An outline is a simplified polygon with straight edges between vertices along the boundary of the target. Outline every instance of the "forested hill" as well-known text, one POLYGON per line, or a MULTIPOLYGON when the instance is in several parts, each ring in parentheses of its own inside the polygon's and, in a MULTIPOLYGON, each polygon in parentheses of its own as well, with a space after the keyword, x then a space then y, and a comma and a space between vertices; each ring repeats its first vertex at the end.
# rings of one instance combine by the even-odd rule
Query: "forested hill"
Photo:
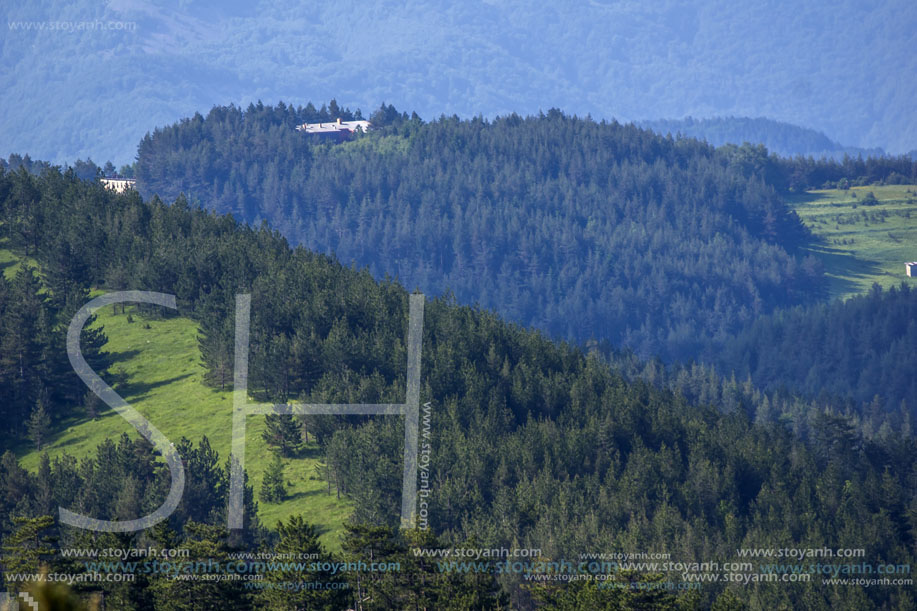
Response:
MULTIPOLYGON (((541 549, 545 558, 578 562, 580 553, 644 550, 669 552, 673 562, 735 562, 738 548, 833 547, 863 549, 863 562, 914 565, 917 447, 892 431, 882 440, 864 440, 842 417, 818 413, 807 444, 779 427, 753 425, 741 406, 724 414, 639 382, 628 383, 595 357, 500 320, 492 314, 435 299, 425 308, 420 401, 430 405, 429 533, 397 534, 354 525, 346 548, 376 559, 407 558, 407 536, 433 547, 475 546, 541 549)), ((212 373, 231 366, 233 295, 252 292, 251 391, 270 400, 393 402, 404 396, 407 291, 300 248, 292 250, 278 234, 189 207, 185 201, 144 203, 136 193, 120 195, 53 170, 36 177, 23 170, 0 174, 0 226, 4 247, 34 258, 52 291, 40 290, 35 273, 23 268, 11 283, 0 277, 1 342, 0 385, 22 389, 22 406, 43 407, 55 424, 89 416, 50 386, 70 380, 46 375, 64 365, 47 360, 55 341, 13 354, 23 318, 48 332, 61 328, 88 288, 150 290, 176 294, 179 312, 200 322, 202 355, 212 373)), ((179 444, 189 467, 189 496, 164 529, 112 539, 74 531, 55 523, 49 508, 78 503, 103 516, 131 516, 164 496, 168 475, 143 446, 125 441, 78 468, 74 460, 44 461, 38 477, 23 471, 9 452, 0 463, 0 527, 5 555, 40 539, 42 547, 143 546, 148 539, 206 557, 231 551, 224 539, 225 477, 209 445, 179 444), (37 537, 49 528, 62 539, 37 537)), ((311 417, 300 423, 319 440, 327 468, 319 475, 354 502, 354 521, 369 526, 397 522, 400 503, 403 420, 392 417, 357 418, 311 417)), ((706 582, 699 592, 625 592, 584 581, 523 588, 520 575, 501 575, 498 584, 518 608, 609 608, 642 609, 668 605, 691 609, 710 608, 727 585, 706 582)), ((458 596, 489 595, 495 578, 484 574, 443 574, 415 559, 402 574, 377 577, 350 571, 339 576, 368 589, 367 609, 410 608, 420 596, 434 608, 447 608, 458 596)), ((84 585, 140 608, 175 608, 170 601, 207 597, 201 608, 265 608, 267 596, 285 598, 270 608, 291 608, 292 593, 250 591, 229 580, 202 584, 155 574, 134 583, 84 585)), ((817 574, 808 583, 748 583, 742 591, 754 608, 914 608, 914 593, 907 587, 855 588, 827 585, 817 574)), ((251 536, 248 551, 302 551, 251 536)), ((657 574, 627 573, 610 578, 625 584, 667 578, 657 574)), ((55 571, 68 561, 44 550, 55 571)), ((38 566, 38 550, 16 566, 38 566)), ((21 412, 0 413, 15 428, 21 412)), ((295 578, 307 582, 325 575, 307 572, 295 578)), ((274 572, 267 579, 280 583, 291 577, 274 572)))
POLYGON ((384 106, 371 117, 379 130, 347 144, 314 146, 294 125, 348 113, 342 109, 259 105, 247 108, 221 107, 151 133, 140 143, 136 173, 141 194, 173 198, 182 192, 213 210, 255 223, 266 219, 293 242, 366 267, 378 278, 390 275, 431 295, 451 290, 459 301, 492 308, 510 320, 543 329, 553 336, 581 341, 597 338, 632 347, 641 355, 692 358, 705 341, 734 333, 755 315, 817 299, 822 274, 816 261, 795 254, 809 234, 767 181, 777 168, 763 149, 745 148, 719 152, 694 140, 672 140, 635 127, 574 118, 555 110, 536 117, 507 116, 493 121, 444 118, 427 124, 384 106))

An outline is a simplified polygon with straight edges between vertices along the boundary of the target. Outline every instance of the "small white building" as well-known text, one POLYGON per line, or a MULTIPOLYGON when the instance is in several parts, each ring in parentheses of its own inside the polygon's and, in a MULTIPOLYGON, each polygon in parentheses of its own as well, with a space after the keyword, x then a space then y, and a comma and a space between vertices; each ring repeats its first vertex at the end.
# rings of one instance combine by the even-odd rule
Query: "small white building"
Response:
POLYGON ((909 277, 917 277, 917 262, 909 262, 905 264, 906 270, 906 275, 909 277))
POLYGON ((365 120, 343 121, 339 117, 335 122, 321 123, 307 123, 297 126, 296 130, 322 139, 344 140, 350 137, 358 131, 367 132, 371 129, 371 123, 365 120))
POLYGON ((100 180, 105 187, 119 193, 123 193, 127 190, 135 190, 136 179, 115 177, 116 178, 101 178, 100 180))

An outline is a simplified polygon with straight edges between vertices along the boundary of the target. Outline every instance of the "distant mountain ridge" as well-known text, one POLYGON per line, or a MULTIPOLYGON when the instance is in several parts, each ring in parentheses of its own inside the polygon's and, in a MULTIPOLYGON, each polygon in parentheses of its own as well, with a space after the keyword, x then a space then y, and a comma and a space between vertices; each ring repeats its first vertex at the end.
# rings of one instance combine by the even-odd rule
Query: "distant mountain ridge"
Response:
POLYGON ((912 112, 917 87, 917 54, 911 52, 917 7, 911 0, 892 0, 882 3, 801 1, 792 5, 704 0, 689 5, 671 0, 651 3, 595 1, 571 6, 517 0, 452 3, 441 0, 413 0, 403 3, 302 3, 291 0, 256 1, 140 0, 45 0, 5 6, 6 28, 0 43, 0 157, 15 152, 58 163, 86 157, 121 164, 133 161, 138 141, 155 127, 218 105, 255 102, 304 104, 308 99, 337 99, 342 105, 368 110, 383 102, 415 110, 427 121, 446 115, 493 117, 515 112, 525 115, 555 107, 580 116, 627 121, 664 117, 763 116, 820 129, 845 144, 882 147, 895 154, 917 147, 917 116, 912 112))
POLYGON ((833 140, 821 131, 763 117, 754 118, 729 116, 700 119, 689 117, 680 120, 666 119, 639 121, 637 125, 664 135, 669 134, 697 138, 716 146, 721 146, 728 143, 740 145, 746 142, 763 145, 771 152, 788 157, 800 156, 823 157, 839 159, 845 155, 866 157, 886 155, 882 147, 866 148, 843 145, 833 140))

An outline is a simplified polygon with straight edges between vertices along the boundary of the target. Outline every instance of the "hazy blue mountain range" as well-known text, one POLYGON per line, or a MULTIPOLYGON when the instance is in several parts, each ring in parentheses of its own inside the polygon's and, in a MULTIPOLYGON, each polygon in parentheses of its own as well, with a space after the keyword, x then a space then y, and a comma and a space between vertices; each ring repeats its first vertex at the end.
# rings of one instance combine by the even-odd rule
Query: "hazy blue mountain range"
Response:
POLYGON ((787 157, 799 155, 817 157, 842 158, 845 154, 852 156, 881 156, 886 152, 880 147, 868 148, 845 146, 831 139, 822 132, 787 123, 764 118, 730 117, 718 117, 706 119, 696 119, 689 117, 682 120, 663 120, 641 121, 638 125, 664 135, 669 134, 698 138, 717 146, 729 143, 740 145, 746 142, 764 144, 769 151, 787 157))
POLYGON ((120 163, 132 161, 140 138, 155 127, 219 104, 337 99, 340 105, 371 110, 384 101, 432 119, 443 113, 465 115, 528 114, 558 106, 572 113, 630 121, 663 117, 764 116, 821 130, 846 145, 883 148, 893 154, 911 150, 917 141, 915 28, 917 5, 910 0, 825 3, 820 1, 735 3, 725 0, 704 0, 689 6, 673 1, 650 3, 602 1, 534 4, 528 1, 446 3, 441 1, 299 3, 290 1, 101 0, 39 1, 4 6, 7 25, 0 43, 0 146, 5 154, 18 152, 58 162, 88 157, 120 163))

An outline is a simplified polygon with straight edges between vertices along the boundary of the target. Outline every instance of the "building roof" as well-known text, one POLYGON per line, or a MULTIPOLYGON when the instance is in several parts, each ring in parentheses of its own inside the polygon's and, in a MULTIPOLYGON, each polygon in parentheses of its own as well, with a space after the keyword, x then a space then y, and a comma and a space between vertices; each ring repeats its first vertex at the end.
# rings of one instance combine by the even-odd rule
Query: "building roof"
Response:
POLYGON ((358 130, 367 131, 371 128, 371 123, 365 120, 345 121, 339 119, 335 122, 319 123, 307 123, 297 126, 296 130, 311 134, 324 133, 347 132, 354 132, 358 130))
POLYGON ((136 180, 132 178, 116 177, 104 177, 100 179, 102 184, 107 188, 115 191, 122 194, 125 190, 131 189, 135 189, 136 185, 136 180))

